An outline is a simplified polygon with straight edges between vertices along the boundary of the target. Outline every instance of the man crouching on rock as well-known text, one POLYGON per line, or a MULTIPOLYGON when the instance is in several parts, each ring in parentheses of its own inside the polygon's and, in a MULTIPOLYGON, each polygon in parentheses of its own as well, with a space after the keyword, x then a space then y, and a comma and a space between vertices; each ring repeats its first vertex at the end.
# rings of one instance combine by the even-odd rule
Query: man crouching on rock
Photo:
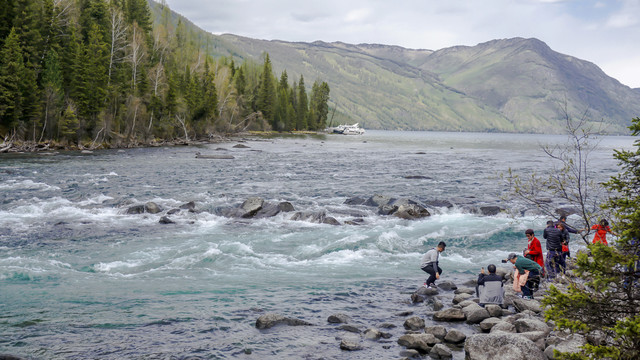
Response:
POLYGON ((425 284, 424 285, 428 288, 435 288, 435 280, 439 279, 442 269, 438 266, 439 254, 445 250, 446 244, 441 241, 436 247, 430 250, 423 256, 421 265, 421 269, 426 272, 430 275, 425 284))

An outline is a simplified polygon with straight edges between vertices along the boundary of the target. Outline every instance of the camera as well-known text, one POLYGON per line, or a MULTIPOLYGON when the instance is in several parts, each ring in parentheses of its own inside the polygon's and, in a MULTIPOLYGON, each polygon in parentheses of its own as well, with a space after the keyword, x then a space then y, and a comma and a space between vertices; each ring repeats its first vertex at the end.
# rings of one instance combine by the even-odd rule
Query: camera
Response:
POLYGON ((503 263, 507 263, 507 260, 506 259, 502 259, 501 262, 503 263))

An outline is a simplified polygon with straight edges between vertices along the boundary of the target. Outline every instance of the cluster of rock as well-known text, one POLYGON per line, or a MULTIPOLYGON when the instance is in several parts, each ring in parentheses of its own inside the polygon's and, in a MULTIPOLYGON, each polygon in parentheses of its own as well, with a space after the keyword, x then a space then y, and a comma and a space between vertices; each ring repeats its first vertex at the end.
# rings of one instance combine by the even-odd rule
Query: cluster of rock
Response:
MULTIPOLYGON (((157 214, 161 213, 165 211, 161 206, 154 202, 148 202, 144 204, 135 205, 128 208, 125 213, 128 214, 142 214, 146 213, 151 214, 157 214)), ((160 218, 159 223, 164 224, 171 224, 176 223, 169 218, 169 216, 185 211, 193 213, 197 212, 195 202, 191 201, 180 206, 166 211, 165 215, 160 218)))
MULTIPOLYGON (((522 299, 506 285, 507 293, 504 306, 489 304, 481 307, 475 295, 475 289, 464 287, 457 287, 453 282, 443 281, 438 284, 438 288, 420 288, 411 295, 411 302, 414 306, 422 304, 433 311, 425 311, 425 316, 416 316, 412 310, 395 315, 407 318, 403 322, 404 332, 393 341, 402 347, 400 355, 406 358, 422 358, 427 355, 434 359, 448 359, 454 357, 454 352, 465 351, 465 359, 472 360, 506 359, 519 360, 546 360, 555 358, 554 350, 567 353, 576 353, 587 343, 587 339, 579 335, 572 335, 554 330, 554 324, 544 320, 543 309, 539 301, 531 299, 522 299), (445 307, 444 301, 451 299, 451 306, 445 307), (461 331, 461 326, 466 327, 466 331, 461 331), (453 326, 446 326, 447 322, 453 326)), ((340 341, 339 348, 344 351, 358 351, 367 347, 367 341, 381 341, 395 338, 389 330, 397 327, 392 323, 384 323, 376 327, 365 328, 351 323, 351 317, 343 312, 328 316, 327 323, 337 330, 343 331, 345 335, 335 338, 340 341)), ((290 318, 277 314, 267 314, 259 317, 255 324, 258 329, 266 329, 279 324, 285 324, 293 326, 313 325, 303 320, 290 318)), ((588 342, 596 343, 597 339, 588 342)))

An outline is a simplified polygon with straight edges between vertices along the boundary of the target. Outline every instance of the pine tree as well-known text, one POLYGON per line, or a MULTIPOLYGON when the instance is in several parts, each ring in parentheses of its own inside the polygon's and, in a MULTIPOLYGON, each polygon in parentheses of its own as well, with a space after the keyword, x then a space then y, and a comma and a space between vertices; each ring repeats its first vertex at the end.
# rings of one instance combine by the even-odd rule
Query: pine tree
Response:
POLYGON ((15 14, 16 10, 16 5, 19 0, 3 0, 2 6, 0 6, 0 49, 4 46, 5 39, 8 37, 11 31, 14 26, 14 19, 17 19, 15 14))
POLYGON ((75 109, 72 103, 67 105, 67 106, 60 120, 59 129, 61 138, 70 141, 75 142, 78 140, 79 122, 75 109))
POLYGON ((261 75, 257 101, 257 110, 261 111, 264 119, 269 123, 273 125, 276 97, 271 63, 268 52, 267 54, 266 52, 262 73, 261 75))
POLYGON ((329 87, 326 82, 315 81, 312 87, 312 91, 310 99, 310 118, 309 122, 311 130, 318 130, 323 129, 326 125, 328 114, 329 87))
POLYGON ((22 52, 19 43, 18 35, 13 28, 4 43, 0 56, 0 124, 4 130, 14 129, 19 126, 23 116, 23 95, 20 86, 25 70, 22 52))
POLYGON ((303 75, 301 75, 298 85, 297 106, 297 118, 296 125, 298 130, 304 130, 308 129, 308 98, 306 92, 303 75))
POLYGON ((101 32, 97 25, 92 24, 88 36, 88 41, 83 52, 79 77, 80 90, 77 97, 78 112, 86 122, 82 126, 86 130, 88 135, 93 135, 93 131, 97 124, 97 116, 104 107, 107 93, 108 69, 107 70, 108 63, 106 45, 101 35, 101 32))

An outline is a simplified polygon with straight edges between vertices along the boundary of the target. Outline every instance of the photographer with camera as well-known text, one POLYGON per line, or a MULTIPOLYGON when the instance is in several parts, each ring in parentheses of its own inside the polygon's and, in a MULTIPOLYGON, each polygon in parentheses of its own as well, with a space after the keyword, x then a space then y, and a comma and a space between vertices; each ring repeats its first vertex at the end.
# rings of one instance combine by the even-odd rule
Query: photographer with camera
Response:
POLYGON ((522 297, 526 299, 533 299, 533 292, 537 289, 540 282, 540 272, 543 268, 535 262, 522 256, 519 256, 514 253, 508 255, 507 260, 502 260, 502 263, 511 262, 517 270, 517 272, 514 276, 514 290, 518 291, 522 290, 522 297))

